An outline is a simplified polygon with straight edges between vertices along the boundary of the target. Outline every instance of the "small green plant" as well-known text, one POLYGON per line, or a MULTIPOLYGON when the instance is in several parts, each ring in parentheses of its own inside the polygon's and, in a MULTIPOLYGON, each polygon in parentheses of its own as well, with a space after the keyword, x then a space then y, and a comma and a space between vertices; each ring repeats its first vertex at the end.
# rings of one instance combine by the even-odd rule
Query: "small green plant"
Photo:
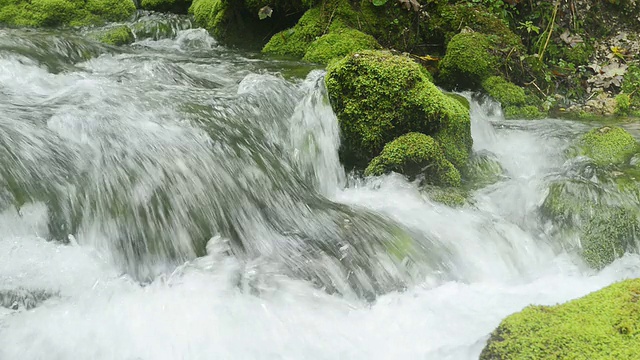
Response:
POLYGON ((622 94, 618 94, 615 98, 616 102, 615 114, 618 115, 627 115, 629 112, 631 104, 631 100, 629 95, 628 94, 620 93, 622 94))
POLYGON ((539 34, 540 29, 539 27, 534 25, 532 21, 528 21, 524 22, 519 22, 519 24, 518 29, 525 30, 526 30, 527 34, 536 33, 534 34, 539 34))

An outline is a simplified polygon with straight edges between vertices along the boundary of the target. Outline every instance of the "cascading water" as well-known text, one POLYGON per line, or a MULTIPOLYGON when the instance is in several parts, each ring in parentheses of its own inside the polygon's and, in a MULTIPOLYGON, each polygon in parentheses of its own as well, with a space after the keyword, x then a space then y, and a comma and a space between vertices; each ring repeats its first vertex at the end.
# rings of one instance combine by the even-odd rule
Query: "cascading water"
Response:
POLYGON ((0 30, 0 352, 0 359, 387 359, 392 358, 477 359, 490 331, 506 316, 530 304, 551 304, 583 295, 619 279, 640 276, 640 257, 629 254, 598 273, 588 269, 571 250, 550 240, 537 212, 552 174, 564 165, 563 151, 587 126, 569 121, 503 121, 497 109, 471 101, 474 151, 493 154, 506 171, 501 181, 473 192, 472 205, 455 209, 432 202, 413 185, 396 174, 365 180, 347 177, 338 160, 338 124, 325 95, 322 70, 311 70, 307 65, 265 59, 221 47, 204 31, 172 17, 163 28, 161 18, 141 18, 136 44, 123 48, 105 47, 80 36, 59 32, 0 30))

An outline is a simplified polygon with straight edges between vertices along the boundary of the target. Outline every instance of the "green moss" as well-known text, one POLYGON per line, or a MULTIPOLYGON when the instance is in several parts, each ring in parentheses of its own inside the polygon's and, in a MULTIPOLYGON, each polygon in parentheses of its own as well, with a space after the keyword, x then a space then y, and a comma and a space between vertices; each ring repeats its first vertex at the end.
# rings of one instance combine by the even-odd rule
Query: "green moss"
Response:
POLYGON ((262 50, 263 53, 279 55, 287 55, 302 58, 307 51, 311 43, 321 36, 328 29, 327 20, 323 14, 322 10, 318 8, 314 8, 307 11, 293 28, 282 31, 272 36, 269 41, 262 50))
POLYGON ((423 193, 431 200, 442 204, 451 207, 455 208, 463 206, 467 203, 467 197, 468 195, 465 190, 459 187, 451 187, 429 186, 425 186, 423 189, 423 193))
POLYGON ((310 44, 303 59, 310 62, 326 64, 332 59, 345 56, 355 51, 379 49, 381 47, 374 38, 359 31, 354 29, 343 28, 324 35, 310 44))
POLYGON ((614 113, 617 115, 625 115, 629 114, 630 109, 631 105, 631 100, 630 95, 622 93, 624 94, 619 94, 615 97, 616 103, 616 105, 614 113))
POLYGON ((491 336, 480 356, 481 360, 550 359, 586 359, 595 360, 614 359, 627 360, 636 359, 640 345, 640 279, 634 279, 620 282, 576 300, 554 306, 529 306, 522 311, 505 318, 491 336))
POLYGON ((637 141, 624 129, 617 127, 605 127, 591 130, 582 137, 578 145, 580 154, 592 158, 597 165, 625 164, 631 157, 631 156, 639 150, 637 141))
MULTIPOLYGON (((468 100, 463 96, 455 93, 445 93, 447 96, 457 101, 462 105, 468 110, 470 110, 470 104, 468 100)), ((429 78, 432 82, 433 81, 431 77, 429 78)), ((426 74, 430 75, 429 73, 426 74)))
POLYGON ((562 57, 567 61, 577 66, 589 64, 590 58, 594 55, 594 51, 593 47, 587 44, 583 43, 578 43, 574 47, 568 46, 564 49, 562 57))
POLYGON ((135 39, 133 34, 130 28, 126 26, 119 26, 114 28, 110 29, 103 33, 98 36, 98 40, 106 44, 117 46, 125 45, 133 43, 135 39))
POLYGON ((460 174, 456 168, 446 159, 439 145, 432 137, 419 133, 410 133, 399 137, 386 145, 379 156, 373 159, 365 171, 365 175, 381 175, 392 171, 407 175, 410 179, 414 179, 419 176, 424 176, 424 181, 429 184, 437 185, 456 186, 460 186, 460 174))
POLYGON ((503 107, 512 106, 521 106, 525 104, 526 98, 524 89, 498 76, 491 76, 482 82, 482 87, 487 94, 497 101, 501 103, 503 107))
POLYGON ((640 235, 640 228, 636 212, 623 209, 616 209, 612 214, 596 214, 595 218, 589 222, 582 232, 581 237, 583 252, 583 257, 592 268, 601 269, 623 255, 628 250, 634 250, 637 238, 636 234, 640 235))
POLYGON ((470 158, 468 164, 463 173, 463 183, 467 189, 477 189, 496 183, 505 177, 505 172, 503 168, 496 158, 486 151, 482 153, 475 153, 470 158))
POLYGON ((495 68, 497 64, 497 60, 490 51, 492 46, 486 35, 480 33, 470 32, 464 32, 453 37, 447 46, 446 54, 439 64, 439 80, 445 85, 451 88, 464 89, 475 89, 479 87, 481 83, 495 72, 495 68))
POLYGON ((342 145, 340 151, 341 159, 346 166, 364 168, 370 160, 381 152, 385 144, 406 133, 417 132, 432 136, 440 145, 447 160, 460 169, 466 164, 472 144, 469 113, 459 102, 445 95, 431 83, 417 64, 407 57, 394 55, 384 51, 362 51, 348 56, 330 64, 327 70, 326 83, 332 106, 338 117, 341 131, 342 145))
POLYGON ((228 21, 228 5, 226 0, 194 0, 189 10, 189 13, 193 14, 196 25, 204 28, 211 32, 216 37, 223 37, 223 35, 226 30, 225 26, 228 21))
POLYGON ((191 4, 191 0, 141 0, 140 5, 141 9, 165 12, 182 13, 186 13, 191 4))
POLYGON ((537 106, 531 105, 521 106, 523 107, 513 106, 507 106, 503 111, 505 118, 510 119, 540 119, 544 118, 548 115, 541 111, 537 106))
POLYGON ((75 26, 81 26, 100 23, 106 21, 123 21, 135 12, 135 6, 132 0, 86 0, 33 0, 29 1, 23 0, 14 0, 0 5, 0 22, 10 25, 37 27, 49 27, 66 25, 75 26))

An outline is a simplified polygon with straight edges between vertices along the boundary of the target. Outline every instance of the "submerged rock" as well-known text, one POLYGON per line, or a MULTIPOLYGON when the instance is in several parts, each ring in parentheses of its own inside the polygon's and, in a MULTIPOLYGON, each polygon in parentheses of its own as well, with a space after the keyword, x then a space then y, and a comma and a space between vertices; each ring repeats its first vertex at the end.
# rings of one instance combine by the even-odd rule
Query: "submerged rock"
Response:
POLYGON ((577 154, 586 155, 592 159, 579 158, 571 160, 565 178, 554 181, 550 186, 549 192, 541 206, 541 215, 552 223, 561 235, 573 234, 579 237, 580 252, 585 260, 590 266, 599 269, 609 264, 627 252, 637 252, 640 238, 640 172, 628 162, 632 155, 631 150, 638 146, 632 136, 622 129, 606 128, 592 130, 579 140, 577 154))
POLYGON ((11 25, 37 27, 49 27, 66 25, 73 26, 82 26, 113 21, 122 21, 133 15, 136 9, 134 2, 130 0, 88 0, 84 1, 52 0, 15 0, 11 1, 5 0, 0 0, 0 23, 11 25))
POLYGON ((326 82, 332 106, 337 115, 342 136, 340 155, 343 162, 347 167, 363 168, 376 156, 380 153, 386 144, 400 136, 412 132, 416 132, 428 135, 435 140, 443 151, 445 158, 458 169, 465 167, 471 149, 472 143, 469 112, 457 101, 445 95, 431 83, 424 69, 407 57, 394 55, 384 51, 362 51, 348 56, 331 64, 327 69, 326 82))
POLYGON ((543 359, 637 359, 640 346, 640 327, 638 319, 640 312, 640 278, 617 283, 579 299, 555 306, 529 306, 522 311, 506 318, 492 334, 480 356, 480 360, 543 359))
POLYGON ((94 36, 101 42, 110 45, 118 46, 130 44, 134 42, 135 38, 133 33, 131 29, 127 26, 123 25, 108 29, 97 34, 94 36))

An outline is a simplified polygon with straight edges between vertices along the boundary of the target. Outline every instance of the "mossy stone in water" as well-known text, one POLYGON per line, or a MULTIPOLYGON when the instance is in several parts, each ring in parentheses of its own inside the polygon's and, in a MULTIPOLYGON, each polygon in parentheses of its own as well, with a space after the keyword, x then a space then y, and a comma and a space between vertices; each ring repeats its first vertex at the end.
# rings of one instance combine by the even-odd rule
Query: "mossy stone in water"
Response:
POLYGON ((640 346, 640 279, 632 279, 617 283, 578 299, 557 306, 530 306, 518 313, 509 316, 495 329, 480 356, 480 360, 552 359, 579 359, 602 360, 609 359, 628 360, 637 359, 640 346))
POLYGON ((331 103, 338 118, 341 131, 342 145, 339 153, 343 162, 347 167, 364 168, 373 158, 379 154, 387 143, 409 132, 418 132, 430 136, 439 143, 446 159, 459 169, 464 167, 468 159, 472 144, 469 112, 457 101, 445 95, 431 83, 419 65, 407 57, 394 55, 389 52, 376 50, 357 52, 330 64, 327 70, 326 83, 331 103))
POLYGON ((439 145, 432 137, 418 133, 410 133, 399 137, 385 146, 380 155, 373 159, 365 171, 365 175, 381 175, 392 171, 407 175, 411 180, 422 175, 426 183, 435 185, 456 186, 460 186, 460 174, 456 168, 446 159, 439 145))
POLYGON ((625 164, 639 149, 638 143, 631 134, 622 128, 605 126, 600 128, 594 129, 585 134, 581 139, 578 146, 580 154, 589 157, 598 165, 618 165, 625 164))
POLYGON ((371 36, 354 29, 348 28, 338 28, 340 29, 330 31, 328 34, 322 36, 310 44, 304 56, 303 60, 324 64, 328 64, 330 60, 337 58, 341 58, 355 51, 370 50, 382 48, 377 41, 371 36))
POLYGON ((106 44, 117 46, 125 45, 133 43, 135 39, 133 34, 130 28, 126 26, 119 26, 108 30, 98 36, 98 40, 106 44))
POLYGON ((482 87, 487 94, 495 100, 501 103, 502 107, 511 106, 521 106, 525 104, 526 98, 524 89, 506 80, 499 76, 491 76, 483 81, 482 87))
POLYGON ((141 9, 165 12, 182 13, 182 14, 186 13, 188 9, 191 4, 191 0, 141 0, 140 5, 141 9))

